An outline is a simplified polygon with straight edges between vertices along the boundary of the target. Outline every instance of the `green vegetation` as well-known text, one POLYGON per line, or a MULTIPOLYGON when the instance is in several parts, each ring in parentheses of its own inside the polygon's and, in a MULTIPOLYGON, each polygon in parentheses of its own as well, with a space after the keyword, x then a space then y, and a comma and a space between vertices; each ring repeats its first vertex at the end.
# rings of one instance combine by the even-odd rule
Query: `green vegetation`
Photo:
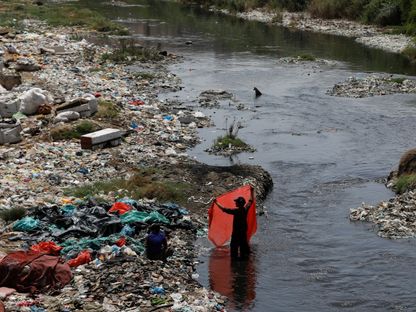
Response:
POLYGON ((101 56, 102 62, 110 61, 116 63, 131 63, 137 61, 157 61, 162 59, 162 56, 160 55, 158 50, 152 48, 148 48, 137 45, 134 41, 130 40, 120 40, 119 47, 114 50, 110 53, 105 53, 101 56))
POLYGON ((412 61, 415 62, 416 60, 416 47, 414 46, 408 46, 402 53, 406 56, 412 61))
POLYGON ((76 6, 76 3, 46 3, 40 6, 35 4, 31 1, 23 0, 18 0, 16 1, 2 1, 0 4, 0 26, 12 26, 16 27, 24 19, 34 18, 42 20, 53 26, 84 26, 90 28, 99 32, 103 32, 120 35, 127 35, 129 30, 113 22, 96 12, 85 8, 80 8, 76 6))
POLYGON ((395 184, 395 189, 397 193, 401 194, 409 190, 416 188, 416 174, 406 174, 408 175, 403 175, 399 177, 395 184))
POLYGON ((390 78, 389 81, 393 83, 402 84, 406 78, 401 77, 397 77, 395 78, 390 78))
POLYGON ((298 55, 297 58, 304 61, 315 61, 316 59, 316 57, 310 54, 300 54, 302 55, 298 55))
POLYGON ((119 115, 119 109, 116 104, 110 101, 104 100, 99 100, 98 105, 98 110, 94 117, 99 118, 106 119, 110 119, 117 118, 119 115))
POLYGON ((239 138, 234 137, 227 135, 223 136, 221 136, 217 138, 214 144, 214 148, 218 150, 228 149, 230 147, 228 146, 234 147, 239 149, 243 149, 248 147, 248 145, 243 141, 239 138))
POLYGON ((226 134, 223 136, 218 137, 215 141, 213 147, 213 149, 217 151, 226 150, 232 148, 236 149, 237 150, 247 150, 251 149, 250 146, 243 141, 239 138, 237 137, 240 126, 234 120, 228 128, 227 126, 226 134))
POLYGON ((157 78, 157 74, 149 72, 138 72, 133 74, 137 79, 146 80, 151 80, 157 78))
POLYGON ((58 126, 50 130, 50 134, 53 140, 54 141, 74 139, 78 139, 83 135, 97 130, 100 128, 96 124, 88 120, 84 120, 73 125, 68 125, 58 126))
POLYGON ((0 212, 0 218, 7 222, 10 222, 18 220, 24 217, 26 212, 26 209, 24 208, 12 208, 10 209, 4 210, 0 212))
POLYGON ((155 170, 149 169, 140 169, 132 177, 126 180, 121 178, 114 179, 106 181, 83 185, 83 186, 67 189, 65 191, 65 195, 78 197, 80 198, 99 195, 101 193, 107 194, 111 192, 116 192, 121 197, 127 196, 134 199, 146 198, 151 199, 156 199, 160 201, 173 201, 182 204, 186 202, 185 191, 193 187, 188 183, 180 183, 161 179, 158 177, 159 173, 155 170))
POLYGON ((226 8, 232 11, 242 11, 256 8, 283 9, 290 11, 308 10, 313 16, 323 18, 345 18, 383 26, 397 26, 400 31, 409 34, 416 34, 416 1, 410 0, 233 0, 229 1, 223 0, 181 0, 186 3, 195 2, 206 6, 213 5, 222 8, 226 8))

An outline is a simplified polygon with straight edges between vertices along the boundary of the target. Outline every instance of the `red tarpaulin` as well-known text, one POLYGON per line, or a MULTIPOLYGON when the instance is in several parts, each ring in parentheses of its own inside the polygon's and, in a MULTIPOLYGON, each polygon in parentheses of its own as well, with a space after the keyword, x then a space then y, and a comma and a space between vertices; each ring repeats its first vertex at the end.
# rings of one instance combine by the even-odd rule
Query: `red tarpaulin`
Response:
MULTIPOLYGON (((233 222, 233 216, 224 212, 213 202, 209 210, 209 226, 208 237, 215 246, 222 246, 231 238, 233 222)), ((236 208, 234 200, 238 197, 244 197, 247 203, 251 196, 251 185, 246 185, 217 197, 219 204, 227 208, 236 208)), ((249 209, 247 217, 248 228, 247 231, 247 239, 250 240, 255 233, 257 228, 256 217, 256 211, 255 209, 256 205, 255 199, 249 209)))

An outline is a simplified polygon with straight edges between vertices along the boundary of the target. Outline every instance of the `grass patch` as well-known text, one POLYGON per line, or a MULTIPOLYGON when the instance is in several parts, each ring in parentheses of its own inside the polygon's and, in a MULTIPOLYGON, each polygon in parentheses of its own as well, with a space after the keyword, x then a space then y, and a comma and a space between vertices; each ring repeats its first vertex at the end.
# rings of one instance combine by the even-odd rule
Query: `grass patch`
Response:
POLYGON ((74 3, 62 3, 58 4, 54 3, 45 3, 44 5, 40 6, 33 4, 33 2, 21 0, 17 3, 15 3, 4 1, 0 4, 0 26, 15 26, 16 22, 25 19, 33 18, 42 20, 53 26, 83 26, 100 32, 104 32, 119 35, 128 35, 129 33, 127 29, 116 23, 115 23, 96 12, 86 8, 80 8, 74 3))
POLYGON ((162 59, 163 57, 160 55, 158 50, 152 48, 148 48, 136 45, 134 41, 128 40, 121 40, 118 48, 117 48, 111 53, 104 53, 101 57, 103 62, 109 61, 115 63, 132 63, 138 61, 144 62, 147 61, 157 61, 162 59))
POLYGON ((222 150, 227 149, 231 146, 240 149, 244 149, 248 147, 248 145, 243 141, 239 138, 228 135, 224 135, 226 136, 221 136, 217 138, 214 144, 214 148, 218 150, 222 150))
POLYGON ((53 140, 54 141, 74 139, 79 139, 83 135, 98 130, 99 127, 94 123, 88 120, 84 120, 74 125, 68 125, 58 126, 54 128, 49 132, 53 140))
POLYGON ((81 198, 99 195, 101 193, 107 194, 111 192, 116 192, 119 197, 127 197, 135 199, 147 198, 150 199, 156 199, 161 202, 172 201, 182 204, 186 203, 185 191, 190 189, 192 185, 188 183, 180 183, 166 180, 164 181, 157 177, 158 172, 150 169, 138 170, 129 180, 121 179, 114 179, 106 181, 89 184, 73 188, 67 189, 63 192, 68 196, 73 196, 81 198))
POLYGON ((395 184, 395 189, 397 193, 401 194, 409 190, 416 188, 416 174, 406 174, 408 175, 403 175, 399 177, 395 184))
POLYGON ((98 105, 98 112, 93 116, 97 118, 110 119, 117 118, 119 115, 119 110, 117 106, 113 102, 106 100, 99 100, 98 105))
POLYGON ((18 220, 24 217, 26 213, 26 209, 24 208, 12 208, 10 209, 4 210, 0 212, 0 218, 7 222, 10 222, 18 220))
POLYGON ((157 78, 157 74, 149 72, 137 72, 133 74, 134 77, 138 79, 145 80, 152 80, 156 78, 157 78))
POLYGON ((416 47, 413 45, 412 45, 405 48, 402 53, 413 62, 416 62, 416 47))
POLYGON ((297 59, 304 61, 316 61, 316 57, 310 54, 302 54, 297 56, 297 59))
POLYGON ((402 84, 406 79, 407 78, 397 77, 395 78, 390 78, 389 81, 393 83, 402 84))

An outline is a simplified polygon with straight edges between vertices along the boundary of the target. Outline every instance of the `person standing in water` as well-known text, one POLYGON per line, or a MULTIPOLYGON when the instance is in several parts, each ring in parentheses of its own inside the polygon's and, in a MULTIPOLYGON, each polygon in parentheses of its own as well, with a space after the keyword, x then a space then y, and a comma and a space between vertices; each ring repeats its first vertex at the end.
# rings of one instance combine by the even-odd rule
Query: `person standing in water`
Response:
POLYGON ((250 252, 250 249, 247 238, 247 228, 248 230, 247 218, 248 212, 254 200, 254 190, 251 186, 251 196, 248 202, 242 197, 237 197, 234 201, 236 205, 236 208, 226 208, 219 204, 217 200, 215 199, 214 203, 225 213, 233 215, 233 227, 230 246, 231 252, 231 257, 235 259, 241 257, 239 258, 243 259, 247 258, 250 252))

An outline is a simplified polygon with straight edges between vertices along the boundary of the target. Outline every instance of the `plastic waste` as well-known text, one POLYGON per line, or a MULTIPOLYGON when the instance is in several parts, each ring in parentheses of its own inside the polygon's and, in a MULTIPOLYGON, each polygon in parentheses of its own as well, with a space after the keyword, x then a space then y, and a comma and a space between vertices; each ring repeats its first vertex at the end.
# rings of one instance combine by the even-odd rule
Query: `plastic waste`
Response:
POLYGON ((19 231, 28 232, 32 231, 36 229, 40 226, 39 221, 31 217, 25 217, 15 222, 13 226, 13 230, 15 231, 19 231))
POLYGON ((67 262, 70 267, 76 267, 81 265, 86 264, 92 261, 91 253, 87 250, 83 250, 75 259, 72 259, 67 262))
POLYGON ((48 254, 53 255, 59 255, 60 251, 64 248, 60 246, 51 241, 47 241, 45 242, 41 242, 37 244, 30 247, 30 250, 48 254))
POLYGON ((150 289, 150 293, 155 294, 163 294, 161 295, 165 294, 165 289, 161 286, 159 287, 151 287, 150 289))
POLYGON ((21 95, 20 99, 21 103, 20 108, 20 112, 21 112, 26 115, 32 115, 36 113, 39 107, 39 106, 44 104, 46 105, 51 104, 52 100, 47 92, 39 88, 33 88, 21 95))
POLYGON ((124 226, 120 232, 121 235, 124 236, 133 236, 135 232, 135 227, 131 227, 131 226, 127 224, 125 225, 124 226))
POLYGON ((113 204, 113 205, 109 211, 110 213, 113 212, 117 212, 121 215, 122 215, 131 210, 132 210, 132 207, 129 205, 123 202, 117 202, 113 204))

